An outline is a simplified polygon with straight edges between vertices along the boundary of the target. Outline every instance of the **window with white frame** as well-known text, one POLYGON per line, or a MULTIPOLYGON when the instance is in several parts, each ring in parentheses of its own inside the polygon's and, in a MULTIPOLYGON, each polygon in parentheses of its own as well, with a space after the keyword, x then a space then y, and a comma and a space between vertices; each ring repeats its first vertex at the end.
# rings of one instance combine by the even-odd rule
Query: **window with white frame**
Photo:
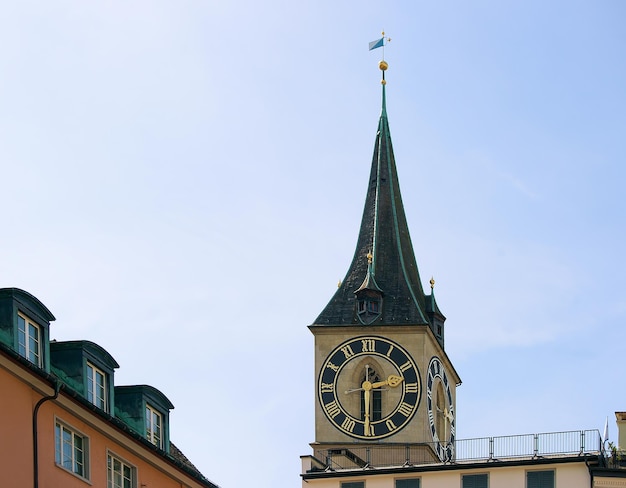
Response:
POLYGON ((42 366, 41 341, 42 336, 40 327, 21 313, 18 313, 18 353, 34 364, 40 367, 42 366))
POLYGON ((103 410, 108 411, 107 392, 107 378, 104 372, 89 362, 87 364, 87 400, 103 410))
POLYGON ((85 479, 89 479, 88 464, 88 438, 82 434, 62 423, 58 421, 55 424, 55 463, 59 466, 85 479))
POLYGON ((107 457, 107 488, 136 488, 136 468, 123 460, 108 452, 107 457))
POLYGON ((163 438, 162 434, 163 422, 163 418, 161 414, 147 403, 146 408, 146 436, 149 441, 163 450, 163 438))

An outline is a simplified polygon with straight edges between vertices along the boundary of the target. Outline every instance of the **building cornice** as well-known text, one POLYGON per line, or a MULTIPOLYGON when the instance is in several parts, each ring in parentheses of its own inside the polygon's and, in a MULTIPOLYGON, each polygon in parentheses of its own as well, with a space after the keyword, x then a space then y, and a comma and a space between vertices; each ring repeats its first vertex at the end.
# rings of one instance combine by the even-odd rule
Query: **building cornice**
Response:
POLYGON ((374 469, 370 468, 322 471, 316 472, 309 472, 301 474, 303 480, 338 478, 362 476, 394 475, 412 473, 423 473, 441 471, 489 470, 525 466, 539 466, 544 467, 548 465, 571 463, 597 463, 601 456, 593 454, 552 457, 541 457, 529 459, 506 460, 454 463, 441 463, 421 465, 403 465, 395 467, 378 468, 374 469))

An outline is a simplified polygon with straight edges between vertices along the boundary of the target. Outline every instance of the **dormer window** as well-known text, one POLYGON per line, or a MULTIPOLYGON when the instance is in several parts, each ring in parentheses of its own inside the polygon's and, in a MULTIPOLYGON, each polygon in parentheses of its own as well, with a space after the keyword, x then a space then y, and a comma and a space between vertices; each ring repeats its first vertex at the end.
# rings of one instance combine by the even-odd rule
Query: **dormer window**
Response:
POLYGON ((44 371, 49 372, 50 365, 49 360, 50 349, 49 344, 49 332, 50 322, 55 320, 54 316, 37 298, 25 291, 17 288, 0 288, 0 342, 20 356, 44 371))
POLYGON ((366 255, 368 262, 368 266, 365 278, 360 287, 354 292, 356 296, 356 309, 358 320, 364 325, 370 325, 381 316, 382 304, 384 293, 378 286, 374 277, 373 264, 374 255, 370 252, 366 255))
POLYGON ((373 323, 376 319, 380 317, 382 305, 382 292, 371 290, 366 289, 357 291, 357 314, 359 321, 365 325, 373 323))
POLYGON ((166 452, 170 450, 169 429, 169 413, 174 407, 166 396, 155 388, 148 385, 136 385, 132 386, 115 386, 115 415, 124 422, 137 433, 159 448, 166 452))
POLYGON ((35 323, 22 314, 18 312, 18 353, 39 367, 42 367, 42 356, 41 352, 42 348, 42 337, 41 328, 35 323))
POLYGON ((163 423, 163 419, 161 414, 147 403, 146 408, 146 436, 149 441, 158 447, 162 449, 163 447, 162 429, 163 423))
POLYGON ((119 366, 110 354, 100 346, 90 341, 57 341, 50 344, 51 359, 51 371, 63 380, 66 385, 72 388, 91 404, 104 411, 112 414, 115 403, 114 392, 114 370, 119 366))
POLYGON ((102 410, 108 411, 107 392, 107 377, 104 372, 89 362, 87 362, 87 400, 102 410))

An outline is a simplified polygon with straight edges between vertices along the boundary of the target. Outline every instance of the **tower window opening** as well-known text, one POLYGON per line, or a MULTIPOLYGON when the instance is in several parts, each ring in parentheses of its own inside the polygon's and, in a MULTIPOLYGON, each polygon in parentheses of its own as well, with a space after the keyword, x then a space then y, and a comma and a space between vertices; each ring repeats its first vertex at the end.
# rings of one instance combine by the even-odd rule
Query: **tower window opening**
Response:
POLYGON ((381 304, 382 300, 378 297, 373 297, 367 296, 359 299, 357 303, 357 308, 358 314, 365 323, 369 323, 379 316, 381 312, 381 304))
POLYGON ((358 309, 359 313, 370 313, 375 314, 379 313, 380 309, 380 304, 379 300, 375 299, 368 298, 364 299, 358 301, 358 309))
MULTIPOLYGON (((356 299, 356 313, 360 322, 365 325, 369 325, 381 316, 382 307, 383 293, 377 287, 368 269, 368 273, 361 288, 355 291, 356 299), (369 287, 374 285, 374 289, 369 287)), ((371 254, 368 254, 368 259, 371 259, 371 254)))

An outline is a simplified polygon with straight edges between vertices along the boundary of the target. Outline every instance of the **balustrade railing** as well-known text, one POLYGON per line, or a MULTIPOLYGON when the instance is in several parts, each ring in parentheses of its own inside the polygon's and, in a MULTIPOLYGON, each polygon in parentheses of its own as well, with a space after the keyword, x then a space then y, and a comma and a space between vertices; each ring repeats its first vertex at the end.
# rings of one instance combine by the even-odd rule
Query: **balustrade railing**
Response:
POLYGON ((321 469, 362 469, 382 467, 401 466, 441 463, 452 463, 500 461, 589 454, 604 455, 602 439, 598 430, 561 432, 480 438, 456 440, 454 444, 442 450, 435 443, 428 443, 404 445, 399 444, 383 445, 356 445, 336 448, 315 450, 314 456, 318 461, 321 469), (438 452, 442 454, 444 459, 438 457, 438 452))
POLYGON ((459 440, 456 443, 456 461, 467 461, 490 460, 567 455, 590 453, 599 453, 603 451, 601 436, 598 430, 587 430, 583 431, 575 431, 507 436, 459 440))

